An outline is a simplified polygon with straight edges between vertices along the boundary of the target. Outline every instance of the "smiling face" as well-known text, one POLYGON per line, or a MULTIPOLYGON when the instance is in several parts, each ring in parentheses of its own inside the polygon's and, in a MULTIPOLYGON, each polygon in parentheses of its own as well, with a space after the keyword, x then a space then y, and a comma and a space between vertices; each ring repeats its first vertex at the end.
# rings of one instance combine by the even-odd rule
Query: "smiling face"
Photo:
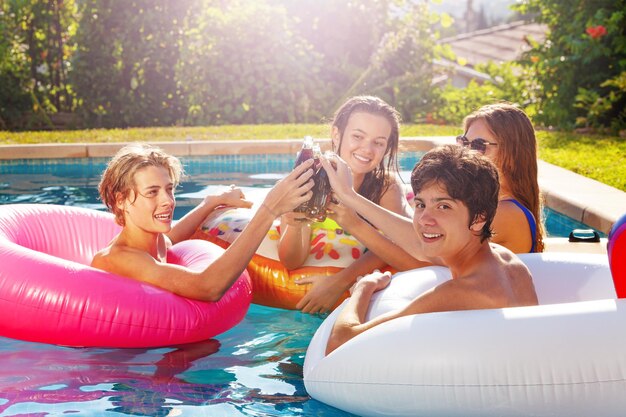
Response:
POLYGON ((338 127, 333 127, 332 136, 334 149, 338 149, 339 156, 347 162, 351 169, 356 179, 361 178, 378 167, 386 154, 391 133, 392 127, 388 120, 384 116, 363 112, 354 112, 350 116, 343 133, 343 137, 340 137, 340 133, 338 127))
POLYGON ((137 171, 134 176, 134 187, 127 198, 118 202, 118 207, 124 211, 125 225, 128 226, 132 225, 145 231, 153 233, 168 233, 171 229, 175 205, 174 189, 175 185, 167 169, 160 166, 148 166, 137 171))
POLYGON ((485 223, 477 220, 468 227, 470 221, 468 208, 462 201, 452 198, 443 184, 438 181, 432 181, 424 186, 415 197, 415 210, 413 220, 413 226, 424 254, 432 258, 453 258, 469 245, 473 243, 479 243, 480 231, 485 223))

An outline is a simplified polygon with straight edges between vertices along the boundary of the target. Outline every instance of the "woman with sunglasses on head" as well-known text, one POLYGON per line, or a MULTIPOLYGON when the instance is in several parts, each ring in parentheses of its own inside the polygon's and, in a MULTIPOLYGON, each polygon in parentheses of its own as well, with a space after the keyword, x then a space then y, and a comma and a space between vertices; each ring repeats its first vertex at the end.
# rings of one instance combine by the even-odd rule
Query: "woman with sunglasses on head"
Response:
POLYGON ((516 253, 542 252, 544 248, 543 239, 543 228, 540 219, 541 202, 538 182, 537 145, 534 129, 527 115, 520 109, 509 103, 498 103, 484 106, 467 116, 463 123, 465 134, 457 138, 457 143, 482 153, 494 162, 499 171, 500 185, 499 203, 493 223, 494 235, 491 240, 506 247, 516 253))

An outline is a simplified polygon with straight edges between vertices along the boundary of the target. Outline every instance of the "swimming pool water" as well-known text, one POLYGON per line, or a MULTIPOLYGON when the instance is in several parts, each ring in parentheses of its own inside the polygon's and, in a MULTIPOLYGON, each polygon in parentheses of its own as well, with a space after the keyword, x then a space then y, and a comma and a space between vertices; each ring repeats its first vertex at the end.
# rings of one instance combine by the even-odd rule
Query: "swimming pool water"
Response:
POLYGON ((214 339, 189 345, 156 349, 123 349, 69 348, 0 338, 0 417, 17 415, 144 416, 344 416, 350 415, 309 398, 304 388, 301 374, 305 350, 322 318, 297 312, 252 305, 245 319, 236 327, 214 339))
MULTIPOLYGON (((78 416, 324 416, 336 417, 350 415, 309 398, 302 382, 302 366, 307 345, 323 318, 296 312, 253 305, 241 324, 214 339, 190 345, 155 349, 78 349, 19 341, 0 337, 0 417, 19 415, 78 416)), ((0 162, 0 204, 21 203, 63 204, 105 210, 97 195, 97 185, 107 159, 70 159, 66 160, 21 160, 0 162)), ((198 198, 213 188, 235 183, 245 187, 270 187, 292 167, 293 155, 257 155, 182 158, 188 176, 177 190, 177 219, 198 203, 198 198)), ((555 212, 547 211, 548 233, 565 237, 572 228, 585 226, 555 212)), ((403 179, 407 179, 411 168, 420 157, 421 153, 404 153, 400 160, 403 179)))

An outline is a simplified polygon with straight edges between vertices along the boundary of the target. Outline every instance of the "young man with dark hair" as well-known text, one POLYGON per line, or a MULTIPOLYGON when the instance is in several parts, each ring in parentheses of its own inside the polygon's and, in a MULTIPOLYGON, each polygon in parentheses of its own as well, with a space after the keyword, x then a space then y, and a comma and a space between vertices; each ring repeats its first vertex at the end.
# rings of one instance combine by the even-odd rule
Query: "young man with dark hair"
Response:
MULTIPOLYGON (((428 152, 413 170, 411 180, 416 205, 413 222, 386 210, 359 196, 352 188, 350 169, 339 157, 333 156, 323 161, 331 183, 335 197, 343 205, 347 205, 366 219, 389 238, 417 259, 448 267, 453 279, 435 287, 417 297, 405 307, 365 322, 365 316, 373 293, 386 287, 391 279, 390 273, 374 273, 359 279, 353 288, 352 295, 334 324, 327 347, 327 354, 357 335, 375 326, 398 317, 415 314, 433 312, 511 307, 537 304, 537 298, 531 276, 526 266, 508 249, 489 242, 492 233, 490 227, 497 207, 499 186, 497 170, 489 160, 476 152, 456 146, 444 146, 428 152)), ((367 231, 350 230, 367 245, 367 231)))

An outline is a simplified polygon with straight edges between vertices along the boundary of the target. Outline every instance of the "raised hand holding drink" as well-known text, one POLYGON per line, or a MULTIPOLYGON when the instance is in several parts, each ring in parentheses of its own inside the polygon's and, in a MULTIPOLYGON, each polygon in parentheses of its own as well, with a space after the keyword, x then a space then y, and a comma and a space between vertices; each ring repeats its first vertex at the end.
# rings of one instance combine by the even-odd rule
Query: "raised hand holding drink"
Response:
POLYGON ((321 165, 320 159, 322 156, 320 146, 316 143, 313 148, 314 158, 315 159, 314 168, 316 172, 314 176, 314 180, 313 195, 307 204, 308 208, 307 215, 310 219, 320 222, 324 221, 326 217, 326 205, 331 192, 330 183, 326 172, 321 165))

